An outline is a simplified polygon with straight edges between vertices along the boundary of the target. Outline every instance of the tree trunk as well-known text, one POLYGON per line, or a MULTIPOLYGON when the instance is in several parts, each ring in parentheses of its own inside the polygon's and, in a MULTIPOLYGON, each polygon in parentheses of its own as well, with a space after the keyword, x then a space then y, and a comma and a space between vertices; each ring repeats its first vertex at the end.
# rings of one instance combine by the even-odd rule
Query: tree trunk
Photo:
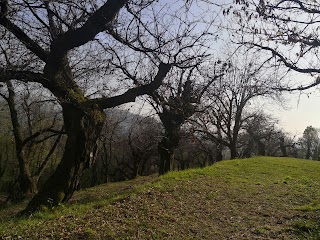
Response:
MULTIPOLYGON (((208 160, 209 164, 210 165, 211 165, 216 161, 212 153, 213 152, 208 152, 207 155, 208 160)), ((217 156, 216 157, 217 159, 217 156)))
POLYGON ((140 166, 138 173, 139 176, 149 175, 147 174, 146 173, 146 167, 148 160, 148 158, 144 157, 143 157, 141 161, 140 166))
POLYGON ((216 146, 216 162, 223 160, 222 148, 222 144, 221 143, 217 143, 216 146))
POLYGON ((158 150, 160 155, 159 174, 160 175, 162 175, 170 171, 172 163, 173 163, 175 150, 177 147, 179 143, 179 131, 173 131, 170 133, 166 132, 161 141, 158 145, 158 150))
POLYGON ((28 195, 33 194, 37 192, 37 183, 34 182, 31 176, 30 169, 29 165, 28 165, 23 147, 23 142, 20 123, 19 122, 18 112, 16 108, 15 93, 14 88, 11 82, 7 80, 6 84, 8 88, 9 96, 8 98, 5 98, 8 104, 10 112, 11 120, 15 142, 15 148, 18 162, 19 166, 19 175, 18 180, 19 184, 19 188, 15 190, 14 198, 23 198, 24 195, 28 195))
POLYGON ((260 156, 266 156, 266 153, 265 144, 260 140, 257 141, 258 148, 258 152, 260 156))
POLYGON ((159 175, 162 175, 170 171, 171 165, 171 163, 174 158, 174 152, 172 148, 172 146, 170 146, 170 141, 166 138, 168 137, 164 136, 158 146, 158 149, 160 157, 159 171, 159 175))
POLYGON ((132 161, 133 159, 132 174, 132 179, 134 179, 138 177, 139 175, 140 159, 140 158, 139 154, 132 154, 134 155, 132 161))
POLYGON ((236 145, 235 141, 234 143, 231 143, 229 147, 230 151, 230 159, 236 159, 238 156, 236 145))
POLYGON ((251 138, 250 138, 243 152, 242 157, 245 158, 250 158, 251 156, 253 146, 253 142, 251 138))
POLYGON ((31 195, 36 193, 37 191, 37 187, 38 179, 36 178, 32 178, 30 173, 29 171, 29 167, 25 166, 24 164, 20 164, 20 171, 18 179, 21 192, 21 196, 26 195, 31 195))
POLYGON ((67 139, 63 156, 61 161, 53 175, 49 178, 42 188, 29 203, 22 214, 30 213, 45 207, 51 207, 65 201, 69 200, 74 192, 78 187, 80 178, 83 170, 91 166, 94 161, 97 149, 97 143, 105 118, 105 114, 102 109, 95 107, 81 106, 81 109, 72 105, 65 104, 63 107, 63 111, 66 133, 67 131, 67 139))
POLYGON ((305 159, 310 159, 311 155, 311 149, 310 144, 307 144, 307 149, 305 159))
POLYGON ((283 157, 287 157, 287 150, 286 149, 284 137, 280 137, 280 147, 282 154, 283 157))

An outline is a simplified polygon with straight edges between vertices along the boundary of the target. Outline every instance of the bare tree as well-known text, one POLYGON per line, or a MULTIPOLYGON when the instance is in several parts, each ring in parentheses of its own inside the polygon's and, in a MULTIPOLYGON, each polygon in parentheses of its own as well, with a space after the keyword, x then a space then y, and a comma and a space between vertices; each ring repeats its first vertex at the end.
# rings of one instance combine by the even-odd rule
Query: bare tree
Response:
POLYGON ((237 147, 239 133, 245 120, 250 116, 245 114, 244 115, 245 109, 254 98, 265 96, 273 97, 278 96, 276 92, 272 90, 272 86, 276 81, 268 74, 267 70, 254 59, 249 56, 236 58, 226 63, 229 67, 227 73, 212 85, 208 92, 205 102, 207 106, 205 107, 206 111, 199 117, 198 121, 199 127, 197 131, 203 133, 219 146, 220 152, 221 154, 221 145, 227 146, 230 150, 231 159, 238 157, 237 147))
POLYGON ((9 114, 9 110, 7 106, 6 102, 1 99, 0 102, 0 124, 2 127, 0 130, 0 179, 3 179, 2 178, 8 170, 9 166, 12 166, 11 161, 14 156, 12 156, 12 149, 14 148, 13 143, 12 145, 13 139, 12 132, 10 131, 12 127, 11 126, 9 114))
MULTIPOLYGON (((52 123, 47 128, 38 128, 45 119, 39 114, 40 106, 36 106, 32 109, 37 110, 37 113, 32 112, 31 107, 32 105, 36 105, 36 101, 32 101, 29 105, 28 101, 30 97, 28 90, 25 90, 26 96, 19 100, 16 96, 16 90, 11 81, 5 82, 7 89, 7 94, 0 92, 0 96, 7 102, 10 112, 11 121, 15 143, 16 155, 19 167, 19 175, 18 180, 20 188, 15 195, 19 197, 18 195, 32 194, 36 193, 38 189, 37 187, 39 179, 48 164, 50 159, 57 147, 63 133, 60 129, 55 129, 56 122, 54 116, 53 110, 49 115, 52 115, 53 119, 52 123), (43 147, 39 146, 52 138, 56 138, 47 152, 43 147), (22 102, 23 109, 26 113, 24 117, 19 112, 18 106, 19 101, 22 102), (37 162, 38 167, 33 166, 32 159, 34 161, 37 153, 42 158, 37 162), (26 128, 28 134, 24 134, 24 128, 26 128), (25 123, 21 123, 21 119, 25 119, 25 123)), ((23 86, 19 86, 22 92, 23 86)), ((50 120, 48 116, 46 120, 50 120)), ((41 103, 44 104, 45 100, 41 103)))
POLYGON ((213 82, 224 74, 224 68, 222 68, 216 72, 209 78, 203 78, 198 69, 199 66, 195 66, 190 69, 179 71, 170 76, 173 84, 169 84, 150 94, 152 100, 151 104, 157 113, 164 127, 164 133, 162 139, 159 143, 158 148, 160 156, 159 173, 161 175, 171 170, 171 165, 174 160, 174 154, 175 150, 178 146, 181 137, 180 133, 182 125, 197 111, 199 111, 198 105, 199 106, 202 96, 213 82))
POLYGON ((319 142, 319 135, 318 130, 311 126, 309 126, 304 130, 303 135, 304 136, 300 139, 300 143, 303 147, 305 151, 305 155, 304 158, 307 159, 315 158, 316 159, 318 158, 317 154, 319 142))
MULTIPOLYGON (((175 68, 165 80, 163 85, 158 89, 149 93, 151 101, 150 102, 158 115, 164 127, 163 139, 159 143, 158 148, 160 157, 159 170, 160 175, 169 171, 174 157, 174 152, 179 143, 179 135, 180 129, 186 120, 192 116, 195 111, 195 105, 200 102, 201 97, 207 88, 214 80, 210 79, 207 83, 198 82, 194 80, 197 76, 198 69, 210 54, 208 52, 212 38, 211 26, 215 23, 215 18, 204 21, 206 14, 199 14, 197 18, 194 14, 190 20, 191 14, 187 11, 179 9, 170 14, 168 6, 163 6, 160 12, 153 8, 151 15, 155 19, 165 19, 159 22, 157 20, 152 27, 142 24, 137 15, 134 16, 139 20, 135 24, 141 33, 156 31, 158 33, 153 39, 155 46, 149 59, 157 59, 163 54, 159 49, 163 46, 167 51, 167 57, 171 60, 172 64, 175 68), (163 37, 171 26, 175 26, 177 31, 174 42, 170 41, 163 37), (195 33, 194 30, 196 26, 200 27, 200 32, 195 33), (175 19, 179 19, 178 23, 175 19)), ((154 67, 153 63, 141 58, 135 59, 135 61, 149 63, 149 66, 144 65, 143 68, 127 69, 122 56, 117 56, 119 63, 113 63, 116 68, 121 69, 124 74, 136 84, 144 81, 141 76, 141 72, 148 76, 154 67)), ((148 43, 143 34, 137 37, 140 43, 148 43)), ((116 38, 120 35, 116 32, 111 32, 116 38)), ((108 47, 109 51, 113 51, 114 47, 108 47)))
POLYGON ((129 158, 130 168, 132 172, 132 177, 135 177, 145 175, 149 172, 148 169, 154 164, 154 160, 157 159, 157 145, 160 134, 161 124, 152 117, 143 118, 133 123, 133 124, 129 130, 128 138, 129 152, 129 158))
POLYGON ((278 1, 274 0, 270 1, 260 0, 245 0, 243 1, 237 1, 235 4, 224 10, 224 15, 232 15, 237 24, 230 27, 234 29, 233 34, 241 37, 236 40, 239 44, 244 44, 253 51, 264 51, 265 55, 264 59, 269 59, 269 66, 277 68, 281 67, 287 70, 285 73, 292 72, 306 74, 302 77, 296 78, 289 78, 289 83, 284 85, 284 83, 277 88, 281 90, 305 90, 319 84, 319 79, 318 74, 320 73, 319 56, 319 51, 320 43, 318 31, 318 27, 320 11, 320 5, 318 1, 293 0, 278 1))
MULTIPOLYGON (((134 101, 137 96, 154 92, 160 85, 172 67, 186 64, 204 53, 199 50, 203 38, 197 34, 194 27, 188 36, 189 41, 180 41, 184 36, 179 36, 179 29, 162 27, 169 25, 162 23, 180 19, 174 14, 164 13, 169 18, 160 18, 161 10, 154 7, 157 1, 145 0, 136 0, 80 1, 76 3, 72 1, 36 1, 32 2, 11 0, 2 2, 0 14, 1 47, 4 53, 1 58, 0 75, 0 82, 6 82, 12 80, 26 82, 34 82, 47 89, 54 95, 61 106, 64 120, 64 126, 67 138, 63 156, 56 170, 27 206, 24 213, 28 213, 39 209, 42 205, 47 206, 56 205, 69 199, 78 186, 81 173, 94 163, 97 150, 97 141, 106 118, 104 109, 111 108, 125 103, 134 101), (135 81, 129 81, 126 73, 135 72, 137 77, 135 81), (145 66, 149 66, 149 72, 139 71, 145 66)), ((168 11, 175 9, 168 7, 168 11)))
POLYGON ((258 111, 251 114, 249 118, 244 122, 243 127, 248 134, 246 138, 247 143, 244 151, 242 155, 245 157, 251 157, 252 152, 255 152, 258 156, 263 156, 267 155, 267 145, 274 135, 277 135, 278 129, 276 128, 277 120, 270 115, 266 114, 262 111, 258 111))

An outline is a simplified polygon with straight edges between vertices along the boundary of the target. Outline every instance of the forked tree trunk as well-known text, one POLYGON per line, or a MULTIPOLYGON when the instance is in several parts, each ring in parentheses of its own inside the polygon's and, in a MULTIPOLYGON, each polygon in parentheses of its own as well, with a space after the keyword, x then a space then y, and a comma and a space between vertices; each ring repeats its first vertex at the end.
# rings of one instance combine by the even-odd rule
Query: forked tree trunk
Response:
POLYGON ((70 199, 73 193, 78 187, 81 175, 84 169, 88 168, 94 161, 97 149, 97 143, 105 118, 105 114, 102 109, 98 109, 98 107, 88 107, 84 106, 80 109, 71 105, 64 105, 63 108, 65 127, 67 134, 67 139, 63 156, 61 161, 56 170, 40 190, 29 203, 26 208, 21 214, 26 214, 38 210, 44 207, 50 207, 66 201, 70 199))
POLYGON ((30 172, 29 173, 28 167, 20 167, 20 171, 18 179, 19 184, 21 193, 20 193, 22 197, 28 195, 32 195, 36 193, 37 191, 37 189, 38 179, 32 178, 30 172))

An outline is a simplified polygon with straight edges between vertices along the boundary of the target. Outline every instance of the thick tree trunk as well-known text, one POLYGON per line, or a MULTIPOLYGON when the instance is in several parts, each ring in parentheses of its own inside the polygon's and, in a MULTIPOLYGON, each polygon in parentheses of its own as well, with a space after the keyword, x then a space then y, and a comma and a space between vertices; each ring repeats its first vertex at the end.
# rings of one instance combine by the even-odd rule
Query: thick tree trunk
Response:
POLYGON ((236 159, 238 156, 236 145, 236 143, 231 143, 229 147, 230 151, 230 159, 236 159))
POLYGON ((160 175, 162 175, 170 171, 172 163, 173 163, 175 150, 178 146, 180 137, 179 136, 179 131, 177 130, 178 131, 173 131, 170 133, 166 132, 161 141, 158 145, 158 150, 160 155, 159 174, 160 175))
POLYGON ((137 155, 133 157, 133 161, 132 174, 132 179, 134 179, 138 177, 139 175, 140 162, 140 158, 139 155, 137 155))
POLYGON ((53 175, 49 178, 40 191, 33 198, 22 213, 24 214, 38 210, 44 207, 51 207, 65 201, 69 200, 75 190, 77 190, 80 178, 83 170, 91 166, 95 158, 97 147, 97 143, 105 118, 105 113, 97 107, 84 107, 80 109, 71 105, 64 105, 63 108, 65 127, 67 134, 67 139, 64 153, 61 161, 53 175))
POLYGON ((170 140, 166 139, 168 138, 164 136, 158 146, 159 155, 160 155, 159 171, 159 175, 162 175, 170 171, 171 165, 174 158, 174 150, 170 144, 170 140))
POLYGON ((139 176, 149 175, 147 174, 146 173, 146 167, 148 160, 148 158, 144 158, 141 160, 140 167, 138 173, 139 176))
POLYGON ((215 162, 216 162, 217 155, 215 159, 214 154, 213 156, 212 152, 209 152, 208 154, 207 152, 207 156, 208 160, 210 166, 211 165, 215 162))

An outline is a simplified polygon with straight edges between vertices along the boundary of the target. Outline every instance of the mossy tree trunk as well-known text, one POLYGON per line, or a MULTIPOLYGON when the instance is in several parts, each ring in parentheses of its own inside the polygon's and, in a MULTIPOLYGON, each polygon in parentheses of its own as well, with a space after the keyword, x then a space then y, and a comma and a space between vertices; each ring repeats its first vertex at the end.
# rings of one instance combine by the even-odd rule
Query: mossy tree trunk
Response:
MULTIPOLYGON (((44 64, 38 64, 34 70, 17 68, 6 68, 0 67, 0 82, 15 80, 26 82, 37 82, 47 89, 56 97, 62 108, 64 119, 64 127, 67 137, 65 148, 61 161, 56 170, 30 202, 22 213, 30 213, 44 206, 56 205, 69 199, 78 186, 80 177, 84 169, 90 166, 94 161, 97 148, 97 143, 105 118, 103 109, 112 108, 128 102, 134 102, 137 96, 152 93, 161 86, 163 80, 172 67, 169 63, 163 63, 159 61, 158 72, 149 83, 132 88, 118 95, 110 97, 101 97, 94 99, 87 98, 83 89, 77 83, 68 55, 71 50, 77 51, 77 48, 85 45, 92 40, 101 32, 113 27, 113 23, 122 7, 130 1, 126 0, 108 0, 92 13, 80 24, 76 18, 74 22, 68 24, 70 28, 66 29, 57 23, 65 16, 53 16, 50 1, 45 1, 43 6, 47 11, 47 19, 43 20, 46 25, 43 33, 48 35, 46 43, 39 45, 39 41, 33 39, 11 19, 10 14, 6 14, 7 10, 0 6, 0 25, 11 33, 22 46, 28 49, 33 55, 32 59, 36 59, 44 64), (48 32, 44 31, 47 27, 48 32)), ((119 36, 115 36, 116 40, 122 43, 126 40, 119 40, 119 36)), ((29 19, 33 19, 30 15, 26 15, 26 23, 29 19)), ((31 6, 27 4, 26 8, 30 10, 31 6)))
POLYGON ((32 199, 24 211, 25 212, 32 212, 41 208, 44 206, 49 207, 66 201, 70 199, 73 193, 78 187, 81 175, 83 170, 91 166, 94 160, 97 150, 97 143, 105 118, 105 114, 102 109, 96 108, 79 109, 69 104, 63 106, 64 119, 65 123, 65 127, 67 134, 65 149, 62 159, 56 170, 36 196, 32 199))
POLYGON ((236 147, 233 145, 231 145, 230 148, 230 159, 236 159, 238 156, 236 147))

